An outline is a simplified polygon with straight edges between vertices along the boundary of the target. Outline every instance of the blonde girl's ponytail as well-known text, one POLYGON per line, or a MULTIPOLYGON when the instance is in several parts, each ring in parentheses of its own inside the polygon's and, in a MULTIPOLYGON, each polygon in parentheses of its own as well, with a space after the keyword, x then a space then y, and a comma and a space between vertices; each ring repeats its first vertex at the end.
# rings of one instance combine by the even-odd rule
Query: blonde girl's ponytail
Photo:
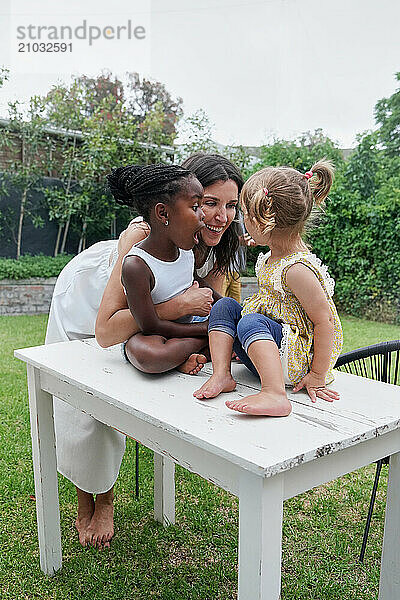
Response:
POLYGON ((312 177, 309 181, 311 190, 315 204, 320 205, 325 200, 328 195, 333 183, 334 173, 334 166, 331 160, 324 158, 314 164, 311 169, 312 177))

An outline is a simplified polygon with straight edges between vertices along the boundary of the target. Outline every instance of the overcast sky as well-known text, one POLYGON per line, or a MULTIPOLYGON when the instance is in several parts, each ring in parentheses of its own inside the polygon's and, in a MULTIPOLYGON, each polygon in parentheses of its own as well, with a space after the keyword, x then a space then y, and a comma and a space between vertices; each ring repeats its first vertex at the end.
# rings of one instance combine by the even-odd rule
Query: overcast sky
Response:
MULTIPOLYGON (((0 63, 11 67, 11 79, 0 92, 0 115, 5 115, 7 100, 45 93, 58 78, 67 81, 72 74, 96 75, 103 67, 122 77, 125 71, 137 71, 162 81, 172 93, 183 97, 186 114, 203 107, 215 125, 214 137, 218 142, 258 145, 274 136, 290 137, 303 131, 321 128, 344 147, 353 146, 356 134, 374 126, 373 108, 377 100, 394 92, 396 88, 394 74, 400 70, 400 0, 176 0, 61 0, 57 2, 46 0, 1 0, 0 63), (56 26, 80 27, 85 20, 87 30, 80 29, 80 36, 87 35, 89 26, 103 31, 109 25, 107 33, 94 40, 72 39, 72 51, 61 53, 18 52, 18 44, 39 41, 28 37, 28 26, 40 26, 52 27, 52 42, 56 39, 56 26), (131 20, 131 39, 126 39, 128 32, 127 20, 131 20), (119 40, 115 40, 118 24, 121 28, 119 40), (137 30, 137 38, 132 33, 135 27, 145 28, 137 30)), ((50 30, 42 29, 42 41, 50 41, 50 30)))

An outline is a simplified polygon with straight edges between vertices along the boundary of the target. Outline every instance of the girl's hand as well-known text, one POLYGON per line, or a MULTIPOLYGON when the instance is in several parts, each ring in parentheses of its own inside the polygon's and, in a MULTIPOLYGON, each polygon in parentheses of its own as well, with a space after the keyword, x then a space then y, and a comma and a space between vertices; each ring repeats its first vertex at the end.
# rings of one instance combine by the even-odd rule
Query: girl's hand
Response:
POLYGON ((293 389, 293 392, 297 392, 305 387, 310 398, 312 402, 316 402, 317 398, 320 398, 326 401, 331 402, 335 400, 339 400, 340 396, 338 392, 326 387, 325 382, 325 376, 321 377, 321 376, 310 371, 293 389))
POLYGON ((242 235, 239 236, 239 241, 240 245, 249 247, 253 247, 257 245, 257 244, 253 238, 252 238, 247 232, 242 235))
POLYGON ((212 289, 205 287, 200 288, 198 282, 194 281, 191 287, 184 292, 181 297, 187 306, 187 314, 199 316, 208 316, 212 307, 213 299, 212 289))

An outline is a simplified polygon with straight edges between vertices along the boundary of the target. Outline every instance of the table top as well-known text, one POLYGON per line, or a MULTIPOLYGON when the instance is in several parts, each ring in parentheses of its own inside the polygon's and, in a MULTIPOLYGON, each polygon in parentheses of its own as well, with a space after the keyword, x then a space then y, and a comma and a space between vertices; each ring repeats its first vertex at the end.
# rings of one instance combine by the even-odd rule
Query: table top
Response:
POLYGON ((254 417, 235 412, 225 407, 225 400, 249 395, 259 388, 259 381, 242 365, 232 365, 234 377, 238 382, 237 391, 204 401, 193 397, 193 391, 202 385, 212 371, 210 362, 196 377, 174 371, 158 375, 143 374, 130 365, 122 356, 118 346, 103 350, 92 340, 82 340, 34 347, 15 351, 16 357, 83 390, 91 392, 100 399, 197 446, 249 470, 271 476, 301 464, 395 430, 400 427, 400 387, 366 379, 337 371, 333 388, 340 392, 341 400, 331 404, 320 399, 314 405, 304 392, 292 393, 287 389, 293 408, 292 414, 286 418, 254 417))

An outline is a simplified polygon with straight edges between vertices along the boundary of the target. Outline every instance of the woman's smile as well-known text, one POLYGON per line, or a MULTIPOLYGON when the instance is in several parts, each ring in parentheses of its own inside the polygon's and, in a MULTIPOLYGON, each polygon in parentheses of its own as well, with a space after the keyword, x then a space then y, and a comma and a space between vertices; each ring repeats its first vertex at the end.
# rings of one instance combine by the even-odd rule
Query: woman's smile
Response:
POLYGON ((204 193, 204 198, 201 206, 204 213, 204 227, 201 234, 203 242, 208 246, 215 246, 219 243, 222 236, 225 231, 231 224, 236 215, 236 211, 238 200, 238 188, 236 183, 230 179, 226 181, 220 181, 205 188, 204 193))
POLYGON ((219 234, 225 229, 225 227, 219 226, 220 227, 214 226, 210 226, 212 225, 205 224, 205 227, 210 231, 214 233, 219 234))

